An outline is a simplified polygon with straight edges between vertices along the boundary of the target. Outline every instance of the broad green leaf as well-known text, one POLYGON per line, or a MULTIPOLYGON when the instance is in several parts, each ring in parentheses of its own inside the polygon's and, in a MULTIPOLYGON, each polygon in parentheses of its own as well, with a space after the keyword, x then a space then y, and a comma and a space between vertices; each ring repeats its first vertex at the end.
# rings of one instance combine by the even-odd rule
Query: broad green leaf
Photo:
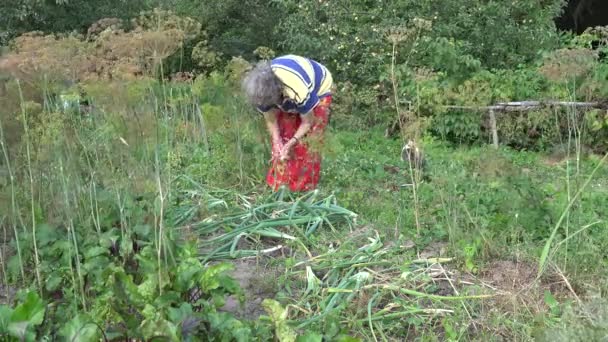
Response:
POLYGON ((329 314, 324 321, 324 330, 325 334, 333 339, 334 338, 340 333, 340 329, 339 318, 335 315, 337 314, 329 314))
POLYGON ((58 288, 61 283, 63 279, 61 275, 58 271, 54 271, 56 272, 51 273, 46 279, 45 287, 47 291, 54 291, 58 288))
POLYGON ((140 236, 141 238, 145 238, 150 237, 151 231, 152 231, 150 225, 144 224, 142 225, 138 225, 134 227, 134 232, 140 236))
POLYGON ((152 301, 158 292, 158 275, 154 274, 148 274, 145 281, 137 286, 139 294, 147 300, 152 301))
POLYGON ((114 228, 115 229, 113 229, 102 234, 100 241, 100 245, 104 247, 109 248, 115 244, 118 240, 120 236, 120 234, 118 230, 114 228))
POLYGON ((87 260, 83 263, 82 268, 87 274, 92 273, 96 275, 102 272, 110 263, 110 258, 104 255, 100 256, 98 256, 87 260))
POLYGON ((115 293, 119 298, 124 301, 130 303, 135 306, 141 306, 145 304, 145 300, 139 292, 139 288, 135 285, 131 276, 125 274, 123 268, 119 268, 114 272, 115 282, 114 284, 115 288, 115 293))
POLYGON ((190 258, 180 262, 177 271, 177 279, 174 279, 175 283, 173 288, 179 291, 184 291, 189 289, 193 287, 195 283, 196 279, 193 278, 204 270, 201 262, 194 258, 190 258))
POLYGON ((219 280, 220 286, 226 292, 232 294, 242 294, 241 287, 240 289, 240 284, 232 277, 226 274, 222 274, 218 276, 219 280))
POLYGON ((158 312, 157 308, 152 305, 148 304, 145 304, 143 309, 141 312, 143 316, 147 319, 152 320, 157 316, 158 312))
POLYGON ((192 306, 188 303, 183 303, 177 308, 169 308, 168 311, 168 317, 170 321, 176 324, 179 324, 184 320, 189 317, 194 315, 193 311, 192 310, 192 306))
POLYGON ((38 249, 45 246, 58 239, 57 229, 52 227, 47 224, 42 224, 37 227, 36 234, 37 239, 38 243, 38 249))
POLYGON ((96 341, 101 338, 101 333, 99 329, 95 324, 91 323, 89 319, 84 316, 78 315, 72 319, 64 326, 60 329, 59 334, 60 336, 64 337, 66 341, 79 342, 96 341))
POLYGON ((160 340, 167 340, 176 342, 180 341, 178 334, 178 330, 176 325, 166 320, 161 318, 160 318, 158 314, 156 319, 143 320, 141 327, 141 331, 144 336, 147 342, 153 338, 163 337, 165 338, 160 340))
POLYGON ((273 322, 275 327, 275 333, 280 342, 295 342, 297 336, 295 331, 288 325, 287 320, 288 310, 282 307, 279 302, 271 299, 265 299, 262 303, 263 307, 273 322))
POLYGON ((163 294, 155 299, 154 301, 154 305, 160 308, 167 307, 169 307, 173 305, 182 301, 181 297, 181 292, 173 291, 169 291, 167 292, 163 292, 163 294))
POLYGON ((235 268, 233 265, 228 263, 218 263, 220 264, 213 265, 206 268, 201 276, 200 283, 201 287, 204 292, 209 292, 220 287, 221 285, 219 274, 220 275, 235 268))
POLYGON ((109 252, 108 248, 99 246, 97 246, 86 249, 84 253, 84 257, 87 259, 91 259, 101 255, 105 255, 109 254, 109 252))
POLYGON ((40 298, 36 292, 32 291, 28 293, 26 298, 24 302, 16 307, 11 317, 11 322, 17 323, 18 322, 27 322, 33 326, 39 325, 43 322, 44 318, 45 310, 45 303, 40 298))
POLYGON ((334 341, 339 342, 361 342, 361 339, 350 336, 344 335, 340 335, 335 338, 334 341))
POLYGON ((55 257, 63 253, 68 251, 72 247, 70 242, 66 240, 58 240, 51 244, 50 248, 46 249, 48 254, 53 256, 54 257, 55 257))
POLYGON ((322 342, 323 338, 323 336, 322 335, 315 332, 309 332, 304 335, 301 335, 297 337, 296 342, 322 342))
POLYGON ((240 321, 234 318, 231 313, 219 312, 214 313, 210 313, 208 317, 211 329, 213 335, 219 335, 221 341, 228 341, 247 342, 252 340, 251 335, 251 329, 240 321))

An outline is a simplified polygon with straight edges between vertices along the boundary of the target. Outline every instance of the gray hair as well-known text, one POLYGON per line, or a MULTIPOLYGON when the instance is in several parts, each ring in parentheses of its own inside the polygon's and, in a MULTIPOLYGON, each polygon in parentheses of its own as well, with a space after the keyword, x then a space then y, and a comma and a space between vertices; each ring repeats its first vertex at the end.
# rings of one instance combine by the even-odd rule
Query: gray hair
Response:
POLYGON ((247 74, 242 83, 242 87, 249 102, 254 105, 264 107, 275 105, 280 103, 282 99, 282 93, 283 87, 282 83, 272 70, 270 62, 266 61, 263 61, 258 63, 256 67, 247 74))

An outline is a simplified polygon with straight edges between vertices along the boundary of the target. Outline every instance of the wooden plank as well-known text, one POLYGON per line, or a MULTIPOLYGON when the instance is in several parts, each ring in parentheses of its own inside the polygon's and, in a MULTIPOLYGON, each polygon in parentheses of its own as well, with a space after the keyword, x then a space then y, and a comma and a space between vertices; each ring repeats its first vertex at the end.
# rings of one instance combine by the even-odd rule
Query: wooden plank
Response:
POLYGON ((491 128, 492 132, 492 136, 494 148, 498 149, 499 146, 497 128, 497 124, 496 120, 495 111, 491 109, 489 111, 491 128))
POLYGON ((608 103, 594 102, 578 102, 558 101, 549 100, 545 101, 522 101, 504 102, 489 106, 465 106, 453 105, 443 106, 443 108, 452 109, 461 109, 485 111, 489 111, 491 110, 496 112, 511 111, 525 111, 535 109, 541 107, 565 107, 588 108, 595 108, 608 109, 608 103))

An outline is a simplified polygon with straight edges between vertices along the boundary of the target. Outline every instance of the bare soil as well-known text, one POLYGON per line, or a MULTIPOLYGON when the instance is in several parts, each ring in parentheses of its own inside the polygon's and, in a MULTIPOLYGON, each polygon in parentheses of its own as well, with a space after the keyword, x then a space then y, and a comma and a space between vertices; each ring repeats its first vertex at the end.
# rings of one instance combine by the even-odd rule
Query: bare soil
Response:
POLYGON ((480 280, 486 284, 494 288, 499 294, 494 301, 497 307, 509 312, 521 311, 523 307, 535 313, 544 312, 549 308, 544 299, 545 291, 549 291, 555 298, 570 298, 571 294, 563 277, 556 273, 547 272, 544 276, 537 280, 537 276, 538 266, 534 263, 522 260, 497 260, 484 267, 480 274, 480 280))
POLYGON ((245 299, 244 303, 240 303, 238 299, 234 296, 227 297, 225 305, 219 311, 229 312, 241 319, 256 319, 261 315, 266 314, 261 304, 263 300, 267 298, 274 298, 276 294, 277 284, 277 272, 275 269, 267 268, 255 259, 241 259, 233 262, 235 269, 231 272, 231 276, 238 282, 245 295, 245 299))

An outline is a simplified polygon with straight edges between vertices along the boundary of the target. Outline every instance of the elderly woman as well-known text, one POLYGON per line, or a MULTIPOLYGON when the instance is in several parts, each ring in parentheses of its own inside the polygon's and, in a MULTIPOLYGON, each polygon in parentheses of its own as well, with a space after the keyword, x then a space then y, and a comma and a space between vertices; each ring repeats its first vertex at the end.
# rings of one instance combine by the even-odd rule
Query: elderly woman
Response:
POLYGON ((321 155, 320 150, 324 130, 329 121, 331 100, 332 76, 326 67, 311 59, 293 55, 285 55, 266 62, 261 62, 244 78, 244 89, 249 101, 264 115, 272 144, 272 165, 266 176, 267 183, 276 191, 280 186, 288 186, 290 190, 295 192, 312 190, 317 186, 320 176, 321 155))

